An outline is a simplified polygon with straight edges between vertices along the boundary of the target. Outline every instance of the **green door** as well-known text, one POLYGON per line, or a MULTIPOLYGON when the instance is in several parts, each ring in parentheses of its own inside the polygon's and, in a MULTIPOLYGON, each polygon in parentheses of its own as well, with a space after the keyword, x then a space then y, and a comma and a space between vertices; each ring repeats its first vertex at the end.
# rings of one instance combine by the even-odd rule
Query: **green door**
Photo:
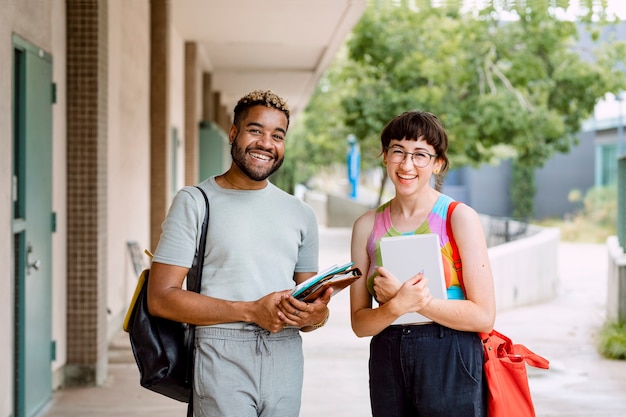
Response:
POLYGON ((53 357, 51 291, 52 264, 51 241, 54 225, 52 207, 52 115, 53 93, 51 56, 40 49, 14 35, 13 84, 13 150, 13 231, 15 307, 14 345, 14 417, 31 417, 50 399, 52 390, 51 363, 53 357))
POLYGON ((230 147, 226 133, 221 128, 211 121, 204 121, 200 123, 199 136, 199 176, 201 181, 213 175, 218 175, 227 170, 232 160, 230 153, 230 147))

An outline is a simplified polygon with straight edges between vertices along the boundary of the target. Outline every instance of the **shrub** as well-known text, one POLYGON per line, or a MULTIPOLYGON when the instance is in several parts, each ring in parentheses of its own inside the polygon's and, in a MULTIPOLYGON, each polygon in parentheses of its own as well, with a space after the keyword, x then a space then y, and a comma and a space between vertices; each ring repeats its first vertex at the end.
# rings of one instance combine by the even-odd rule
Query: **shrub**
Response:
POLYGON ((626 360, 626 323, 606 323, 600 331, 599 333, 598 348, 599 352, 605 357, 609 359, 613 359, 626 360))
POLYGON ((571 190, 568 200, 581 206, 575 213, 564 216, 564 220, 548 219, 537 223, 540 225, 559 228, 561 232, 561 240, 570 242, 605 243, 608 236, 617 235, 617 186, 596 187, 589 189, 583 197, 579 190, 571 190))

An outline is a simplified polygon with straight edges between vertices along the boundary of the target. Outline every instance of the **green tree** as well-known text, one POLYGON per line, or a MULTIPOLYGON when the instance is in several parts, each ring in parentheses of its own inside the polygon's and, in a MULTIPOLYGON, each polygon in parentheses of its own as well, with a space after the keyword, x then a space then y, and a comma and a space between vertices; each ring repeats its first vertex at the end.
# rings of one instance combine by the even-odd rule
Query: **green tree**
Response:
POLYGON ((346 158, 348 132, 343 121, 345 117, 341 100, 345 93, 346 85, 339 79, 345 60, 345 49, 336 57, 333 64, 320 79, 306 109, 290 126, 285 145, 287 156, 283 166, 273 175, 272 180, 276 185, 287 191, 292 192, 296 184, 305 183, 321 168, 344 162, 346 158))
MULTIPOLYGON (((513 157, 520 173, 531 173, 554 154, 567 152, 576 139, 582 123, 591 115, 596 104, 606 93, 624 90, 624 42, 614 42, 594 51, 594 59, 585 59, 580 52, 573 49, 578 32, 576 23, 559 20, 556 16, 557 9, 567 6, 567 1, 556 2, 559 6, 548 7, 552 2, 540 0, 533 2, 498 2, 500 9, 490 5, 481 10, 461 11, 460 2, 452 2, 446 7, 434 7, 426 0, 412 2, 372 2, 347 42, 346 55, 336 62, 318 90, 306 112, 306 142, 313 138, 319 139, 316 145, 327 150, 320 142, 343 140, 348 132, 355 134, 360 141, 365 168, 378 164, 379 134, 385 123, 402 111, 420 108, 437 114, 445 124, 450 138, 450 156, 453 167, 490 163, 504 157, 513 157), (503 11, 517 19, 502 21, 503 11)), ((606 16, 590 8, 580 19, 589 22, 606 16)), ((523 203, 516 215, 528 217, 532 208, 523 203)))

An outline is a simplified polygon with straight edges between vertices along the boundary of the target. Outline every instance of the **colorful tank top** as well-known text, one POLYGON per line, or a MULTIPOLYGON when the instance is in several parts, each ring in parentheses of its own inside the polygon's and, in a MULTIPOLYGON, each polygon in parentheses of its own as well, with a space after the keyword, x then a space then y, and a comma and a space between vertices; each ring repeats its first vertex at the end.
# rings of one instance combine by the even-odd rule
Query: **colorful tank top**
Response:
POLYGON ((369 292, 374 296, 373 281, 376 275, 375 266, 382 265, 379 240, 384 237, 418 234, 434 233, 439 235, 439 242, 441 250, 443 268, 446 282, 448 299, 465 299, 460 286, 456 270, 454 269, 452 257, 452 250, 447 231, 446 224, 448 208, 453 199, 447 195, 441 194, 424 223, 415 230, 410 232, 400 232, 395 229, 391 222, 390 205, 389 201, 380 206, 376 211, 373 229, 368 239, 367 250, 370 260, 367 287, 369 292))

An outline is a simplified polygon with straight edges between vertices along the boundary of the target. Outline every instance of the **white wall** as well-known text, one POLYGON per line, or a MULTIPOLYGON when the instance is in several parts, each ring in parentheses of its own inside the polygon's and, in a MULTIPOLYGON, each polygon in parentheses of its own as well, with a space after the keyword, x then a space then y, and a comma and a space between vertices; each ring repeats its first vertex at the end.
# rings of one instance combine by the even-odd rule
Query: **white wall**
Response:
MULTIPOLYGON (((172 27, 170 33, 169 94, 168 92, 170 124, 168 134, 168 146, 171 146, 172 133, 172 129, 176 128, 178 132, 178 137, 180 141, 177 150, 177 161, 176 184, 171 184, 174 176, 171 172, 168 178, 168 191, 171 200, 174 196, 173 190, 177 190, 183 186, 184 182, 184 149, 185 145, 184 141, 185 135, 184 111, 185 105, 185 49, 184 40, 174 26, 172 27)), ((169 152, 167 161, 168 169, 171 169, 171 162, 172 156, 169 152)))
MULTIPOLYGON (((108 225, 107 254, 107 297, 109 338, 119 330, 137 280, 127 249, 127 240, 137 241, 142 251, 149 248, 149 226, 150 198, 149 179, 150 137, 149 104, 150 94, 150 9, 148 0, 109 0, 108 7, 109 18, 108 87, 108 198, 108 225)), ((149 262, 146 256, 143 261, 149 262)))
POLYGON ((609 261, 608 268, 607 314, 608 321, 613 323, 626 321, 626 254, 620 244, 617 236, 610 236, 607 240, 606 245, 608 252, 609 261))
MULTIPOLYGON (((13 366, 14 314, 13 316, 14 300, 12 245, 12 159, 13 150, 12 145, 12 69, 13 61, 12 38, 13 33, 52 54, 55 71, 57 67, 57 59, 63 59, 63 51, 59 51, 56 36, 57 32, 52 32, 52 16, 62 4, 62 0, 43 1, 35 0, 3 0, 0 16, 0 194, 0 277, 0 317, 0 356, 0 416, 7 416, 11 414, 13 406, 12 390, 13 366)), ((59 114, 56 110, 53 114, 54 133, 53 146, 60 140, 56 135, 63 130, 64 121, 59 119, 59 114)), ((57 277, 57 261, 54 259, 53 283, 57 277)), ((58 182, 54 178, 53 185, 53 193, 58 191, 58 182)), ((58 166, 54 165, 56 175, 58 166)), ((63 207, 54 206, 55 210, 63 207)))
POLYGON ((556 228, 537 228, 529 226, 535 233, 521 239, 491 247, 488 249, 493 274, 497 310, 500 311, 516 307, 544 302, 555 297, 557 292, 559 283, 558 266, 558 246, 560 239, 560 231, 556 228))
POLYGON ((67 304, 67 220, 67 200, 66 139, 67 135, 66 118, 66 33, 65 0, 53 0, 51 18, 52 24, 53 60, 53 81, 57 86, 57 101, 53 108, 53 210, 56 214, 57 229, 52 238, 53 279, 52 284, 52 337, 56 342, 56 360, 52 363, 53 381, 53 390, 61 383, 61 366, 67 361, 67 322, 66 318, 67 304))

